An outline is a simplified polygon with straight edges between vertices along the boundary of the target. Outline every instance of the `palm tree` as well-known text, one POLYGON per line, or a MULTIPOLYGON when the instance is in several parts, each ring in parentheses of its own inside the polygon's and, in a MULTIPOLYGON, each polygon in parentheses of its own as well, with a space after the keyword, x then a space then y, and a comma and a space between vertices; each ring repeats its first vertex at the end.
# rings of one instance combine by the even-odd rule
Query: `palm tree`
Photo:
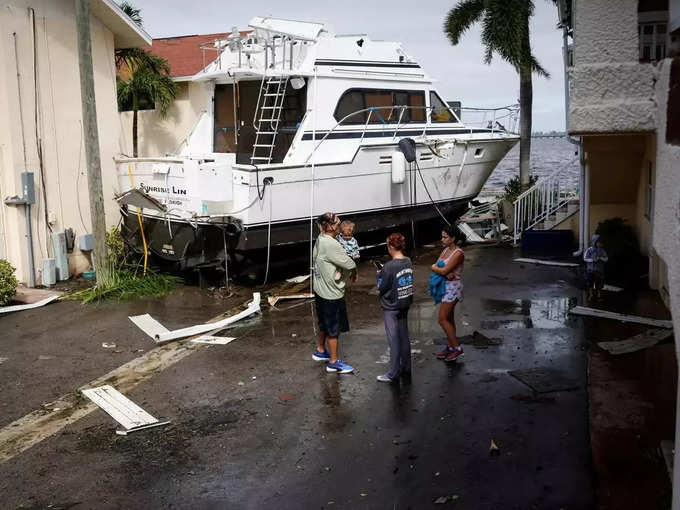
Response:
MULTIPOLYGON (((133 157, 138 157, 138 111, 141 106, 154 106, 161 118, 165 117, 176 96, 176 85, 170 75, 170 67, 167 60, 140 48, 123 48, 116 51, 115 55, 117 71, 117 95, 120 112, 127 106, 131 107, 133 114, 132 136, 133 140, 133 157)), ((123 1, 120 5, 121 10, 130 17, 133 22, 142 27, 141 10, 134 8, 128 1, 123 1)))
POLYGON ((529 21, 534 12, 534 2, 530 0, 463 0, 448 12, 444 27, 444 31, 452 44, 457 46, 462 35, 476 22, 482 22, 482 40, 485 50, 484 60, 487 65, 491 63, 493 53, 497 53, 517 70, 520 78, 520 181, 523 190, 530 186, 530 157, 532 110, 532 73, 548 78, 549 74, 538 62, 532 53, 530 44, 529 21))

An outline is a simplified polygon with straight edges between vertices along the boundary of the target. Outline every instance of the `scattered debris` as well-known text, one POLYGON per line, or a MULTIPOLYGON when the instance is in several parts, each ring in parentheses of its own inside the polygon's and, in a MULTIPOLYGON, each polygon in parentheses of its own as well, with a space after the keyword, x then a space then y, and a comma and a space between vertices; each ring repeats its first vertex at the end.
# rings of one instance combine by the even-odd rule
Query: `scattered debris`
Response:
POLYGON ((0 364, 5 363, 3 362, 8 361, 9 358, 4 357, 0 357, 0 364))
POLYGON ((490 455, 494 455, 496 456, 500 455, 500 449, 493 439, 492 438, 490 445, 489 451, 490 455))
POLYGON ((218 345, 225 345, 236 339, 233 337, 222 337, 216 336, 204 335, 190 341, 193 343, 209 344, 218 345))
POLYGON ((553 403, 556 399, 553 397, 546 397, 538 396, 534 394, 515 394, 511 396, 510 395, 510 399, 523 402, 540 403, 553 403))
POLYGON ((524 263, 531 263, 539 265, 543 265, 565 267, 570 267, 574 268, 579 267, 579 263, 563 262, 537 259, 527 258, 517 258, 513 261, 524 263))
POLYGON ((104 342, 101 344, 103 348, 109 349, 113 349, 117 347, 118 346, 114 343, 104 342))
POLYGON ((160 421, 145 411, 108 384, 100 387, 82 390, 82 393, 119 423, 122 425, 123 429, 117 429, 115 434, 122 435, 126 435, 132 432, 140 430, 168 424, 170 421, 160 421))
POLYGON ((287 279, 286 278, 286 282, 293 283, 301 283, 309 279, 310 278, 310 274, 305 274, 307 275, 301 275, 293 278, 287 279))
POLYGON ((485 349, 492 345, 499 345, 503 342, 501 338, 490 338, 483 334, 478 331, 473 331, 472 337, 473 339, 472 344, 474 348, 481 349, 485 349))
POLYGON ((569 310, 570 314, 596 317, 617 320, 624 322, 631 322, 669 329, 673 329, 673 323, 669 320, 663 320, 637 316, 622 314, 605 310, 591 308, 587 307, 577 306, 569 310))
POLYGON ((547 393, 559 391, 567 391, 579 388, 578 383, 572 379, 564 375, 562 371, 550 368, 531 368, 533 369, 515 370, 507 373, 528 386, 537 393, 547 393))
POLYGON ((597 345, 608 352, 613 355, 617 355, 635 352, 641 350, 651 347, 664 340, 672 336, 673 332, 669 330, 657 329, 652 329, 631 337, 624 340, 616 341, 598 342, 597 345))
POLYGON ((434 504, 445 504, 449 502, 449 501, 453 501, 457 500, 459 496, 457 495, 448 495, 446 496, 442 496, 438 498, 434 501, 434 504))
POLYGON ((55 356, 49 355, 39 355, 38 360, 48 360, 55 359, 55 356))
POLYGON ((395 445, 402 445, 409 444, 413 441, 411 440, 394 440, 391 442, 395 445))
POLYGON ((54 400, 56 401, 41 404, 41 408, 45 410, 50 412, 54 412, 66 409, 72 408, 74 403, 66 400, 54 400))
POLYGON ((243 386, 246 384, 242 381, 238 381, 237 385, 242 386, 243 386))
POLYGON ((620 292, 624 290, 623 288, 607 284, 606 284, 603 286, 603 290, 613 292, 620 292))
POLYGON ((282 300, 305 299, 309 299, 314 298, 314 295, 310 293, 303 293, 299 294, 295 294, 276 296, 268 296, 268 302, 270 306, 275 307, 278 302, 282 300))
POLYGON ((294 394, 290 393, 285 393, 283 394, 279 394, 278 397, 280 401, 285 402, 292 400, 294 398, 294 394))
POLYGON ((58 295, 54 295, 41 300, 34 303, 17 305, 7 306, 0 307, 0 313, 7 313, 27 310, 36 308, 41 307, 50 303, 58 299, 59 297, 58 295))
POLYGON ((161 343, 209 332, 213 332, 222 329, 239 320, 254 314, 260 312, 260 292, 255 292, 251 301, 246 309, 236 314, 218 321, 187 327, 172 331, 168 330, 149 315, 133 316, 129 317, 130 320, 158 343, 161 343))

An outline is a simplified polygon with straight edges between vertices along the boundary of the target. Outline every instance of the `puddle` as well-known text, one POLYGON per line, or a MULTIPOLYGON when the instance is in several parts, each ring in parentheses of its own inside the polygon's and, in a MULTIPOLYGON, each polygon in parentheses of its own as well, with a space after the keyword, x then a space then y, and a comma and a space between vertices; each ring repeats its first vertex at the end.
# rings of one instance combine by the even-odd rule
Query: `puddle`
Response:
POLYGON ((569 318, 568 313, 570 308, 576 305, 576 298, 562 297, 536 300, 506 300, 482 299, 482 306, 489 314, 496 318, 480 321, 480 329, 505 329, 530 328, 551 329, 568 327, 569 318))

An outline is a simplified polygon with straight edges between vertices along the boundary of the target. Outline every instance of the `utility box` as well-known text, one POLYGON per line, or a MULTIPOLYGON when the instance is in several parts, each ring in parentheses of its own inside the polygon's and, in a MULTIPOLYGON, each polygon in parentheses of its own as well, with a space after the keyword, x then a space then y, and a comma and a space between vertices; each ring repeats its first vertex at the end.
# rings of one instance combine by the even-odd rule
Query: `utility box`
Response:
POLYGON ((22 194, 22 198, 24 198, 28 204, 35 204, 35 195, 34 174, 31 172, 22 172, 21 174, 22 194))
POLYGON ((42 285, 49 287, 56 285, 56 264, 54 258, 46 258, 42 260, 42 285))
POLYGON ((93 234, 87 234, 79 236, 79 249, 82 251, 92 251, 94 246, 93 234))
POLYGON ((52 243, 55 262, 57 279, 61 281, 69 279, 69 271, 67 253, 67 245, 65 232, 57 232, 52 234, 52 243))

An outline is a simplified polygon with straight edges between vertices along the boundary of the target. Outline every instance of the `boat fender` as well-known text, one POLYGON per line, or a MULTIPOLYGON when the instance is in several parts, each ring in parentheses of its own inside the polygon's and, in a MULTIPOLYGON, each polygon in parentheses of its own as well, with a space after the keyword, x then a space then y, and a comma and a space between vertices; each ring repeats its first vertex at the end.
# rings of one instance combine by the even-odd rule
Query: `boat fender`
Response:
POLYGON ((405 182, 406 168, 406 161, 404 153, 399 151, 394 151, 391 156, 391 180, 392 184, 402 184, 405 182))

